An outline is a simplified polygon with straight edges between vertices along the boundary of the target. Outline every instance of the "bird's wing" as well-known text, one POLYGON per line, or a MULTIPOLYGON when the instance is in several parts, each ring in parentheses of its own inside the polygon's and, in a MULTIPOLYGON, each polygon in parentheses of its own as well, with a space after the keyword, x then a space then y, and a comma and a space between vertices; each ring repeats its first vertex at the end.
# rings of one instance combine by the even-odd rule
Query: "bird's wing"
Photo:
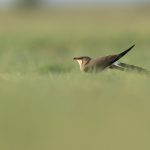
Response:
POLYGON ((119 54, 118 54, 116 58, 110 62, 110 65, 117 61, 129 52, 135 45, 132 46, 126 50, 119 54))
POLYGON ((111 62, 117 58, 117 55, 110 55, 108 56, 100 57, 93 60, 93 62, 92 62, 96 68, 97 67, 103 69, 109 66, 110 66, 111 62))
POLYGON ((93 60, 93 65, 94 63, 96 67, 100 67, 101 69, 105 69, 105 68, 110 66, 121 58, 131 50, 135 45, 132 46, 128 49, 124 51, 121 53, 114 55, 110 55, 102 57, 97 58, 93 60))

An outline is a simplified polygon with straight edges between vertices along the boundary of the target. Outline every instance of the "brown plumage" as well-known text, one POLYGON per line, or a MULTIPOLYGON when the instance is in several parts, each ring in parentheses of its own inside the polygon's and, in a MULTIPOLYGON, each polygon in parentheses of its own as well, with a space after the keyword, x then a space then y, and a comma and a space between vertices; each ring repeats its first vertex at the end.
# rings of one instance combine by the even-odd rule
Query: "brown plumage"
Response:
POLYGON ((124 51, 121 53, 115 55, 111 55, 95 58, 93 59, 87 56, 77 57, 74 58, 74 60, 75 60, 79 63, 80 67, 80 70, 84 72, 97 72, 102 71, 107 68, 120 70, 125 71, 125 70, 128 71, 137 71, 143 73, 149 74, 150 76, 150 72, 145 69, 144 69, 140 67, 135 66, 123 63, 118 62, 119 59, 121 58, 131 50, 135 45, 132 46, 128 49, 124 51))

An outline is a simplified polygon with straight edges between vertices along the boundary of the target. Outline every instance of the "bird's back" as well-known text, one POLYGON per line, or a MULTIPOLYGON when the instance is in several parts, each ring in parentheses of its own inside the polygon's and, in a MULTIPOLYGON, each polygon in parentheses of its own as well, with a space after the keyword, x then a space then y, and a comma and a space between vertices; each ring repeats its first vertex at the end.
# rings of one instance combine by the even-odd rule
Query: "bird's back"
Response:
POLYGON ((94 59, 90 59, 92 60, 86 65, 85 64, 84 71, 86 72, 97 71, 101 71, 110 65, 112 61, 116 59, 118 55, 109 55, 107 56, 99 57, 94 59))

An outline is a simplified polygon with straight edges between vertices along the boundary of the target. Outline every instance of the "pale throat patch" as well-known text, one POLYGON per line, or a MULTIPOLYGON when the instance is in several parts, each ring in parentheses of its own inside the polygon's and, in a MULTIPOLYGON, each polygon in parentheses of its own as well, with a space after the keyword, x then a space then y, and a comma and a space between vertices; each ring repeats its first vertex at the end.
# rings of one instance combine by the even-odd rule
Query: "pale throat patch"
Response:
POLYGON ((82 60, 77 60, 77 61, 79 64, 81 71, 82 69, 82 60))

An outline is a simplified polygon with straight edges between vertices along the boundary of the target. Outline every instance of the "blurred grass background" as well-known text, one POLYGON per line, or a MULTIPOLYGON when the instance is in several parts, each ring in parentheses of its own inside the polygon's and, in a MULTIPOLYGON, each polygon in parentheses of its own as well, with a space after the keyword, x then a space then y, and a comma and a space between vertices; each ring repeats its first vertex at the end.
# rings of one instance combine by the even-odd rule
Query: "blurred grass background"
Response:
POLYGON ((149 117, 150 111, 149 91, 150 87, 150 78, 132 73, 121 72, 112 70, 97 74, 90 75, 81 73, 77 64, 72 59, 74 56, 87 55, 94 57, 101 55, 107 55, 121 52, 133 44, 137 46, 121 61, 141 66, 150 70, 150 52, 149 48, 150 34, 150 10, 148 6, 120 7, 110 6, 112 7, 80 8, 51 8, 50 10, 32 11, 0 11, 0 98, 0 149, 5 150, 39 150, 43 149, 46 150, 50 149, 55 150, 89 150, 93 149, 96 150, 100 149, 107 150, 142 150, 140 149, 149 150, 150 146, 149 142, 150 138, 150 121, 149 117))

